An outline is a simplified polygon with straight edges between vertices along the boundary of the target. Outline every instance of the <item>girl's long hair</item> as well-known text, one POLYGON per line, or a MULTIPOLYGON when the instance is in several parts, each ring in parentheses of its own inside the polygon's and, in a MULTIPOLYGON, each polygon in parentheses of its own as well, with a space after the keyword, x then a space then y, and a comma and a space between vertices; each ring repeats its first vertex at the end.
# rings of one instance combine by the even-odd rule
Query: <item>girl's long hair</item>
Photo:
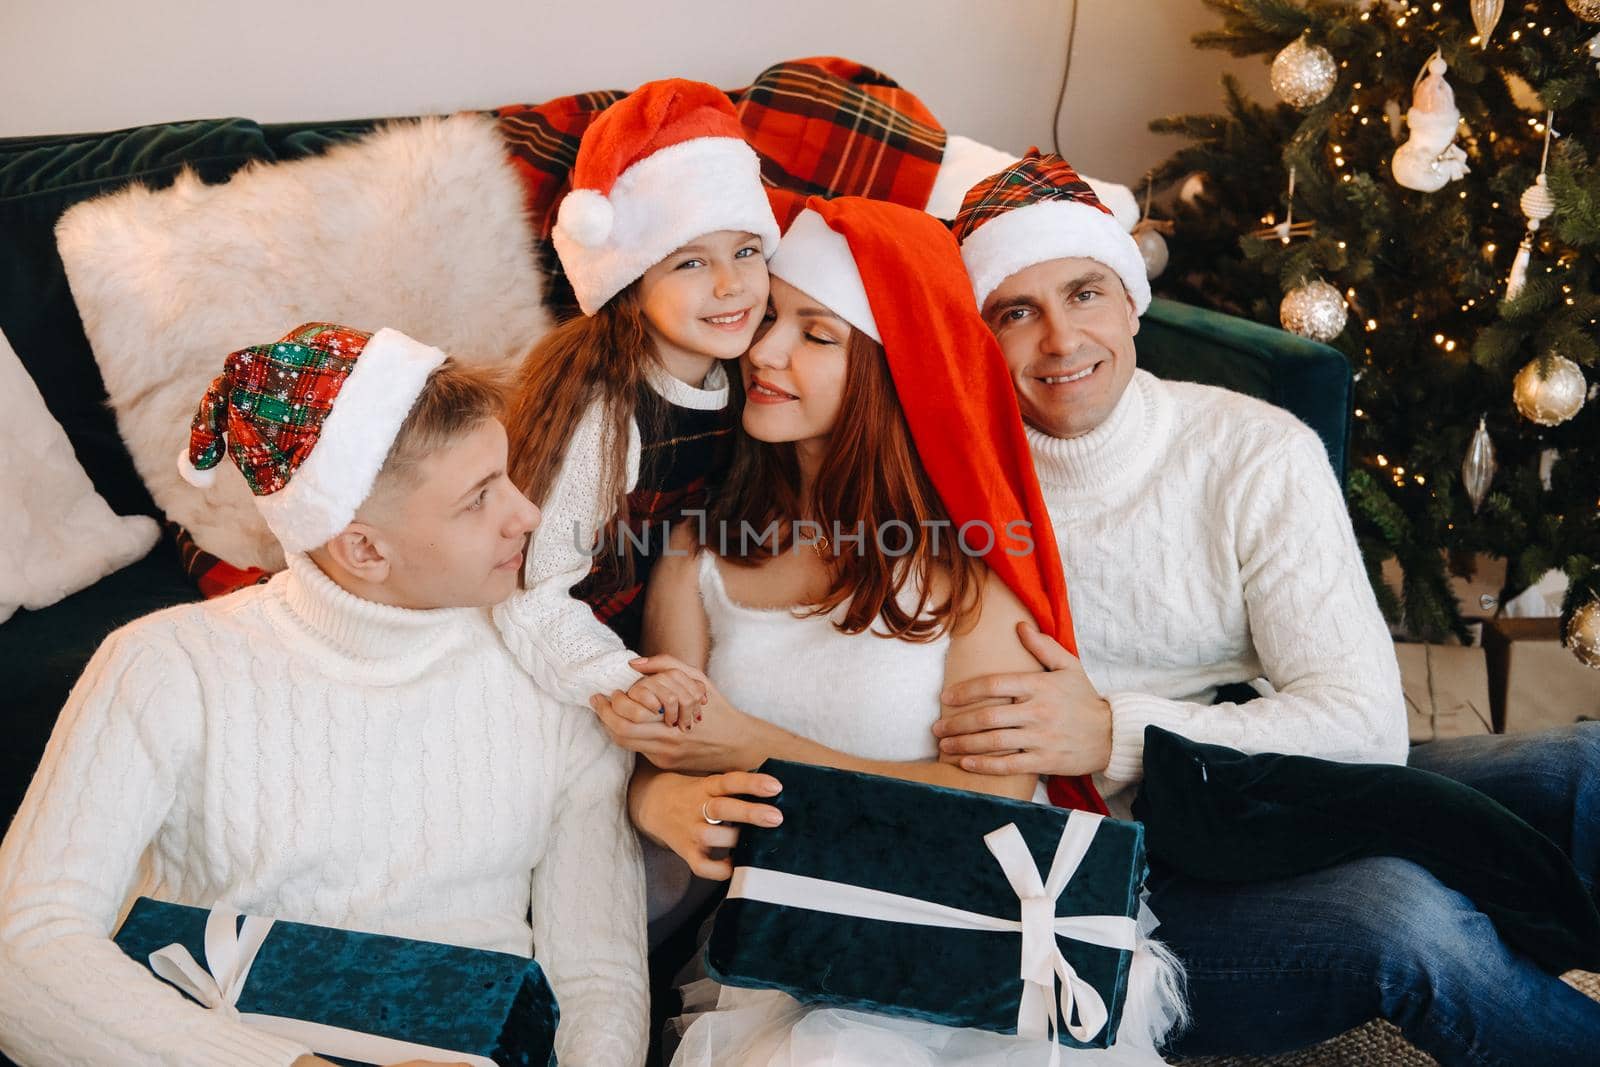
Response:
MULTIPOLYGON (((795 550, 796 520, 808 518, 818 523, 832 546, 822 554, 832 573, 828 593, 805 615, 824 615, 849 602, 836 627, 848 635, 866 631, 911 641, 929 641, 963 625, 976 609, 982 570, 981 562, 960 550, 947 511, 919 459, 881 345, 853 327, 846 348, 847 367, 843 401, 809 501, 801 501, 799 465, 793 443, 768 444, 737 431, 731 468, 708 507, 707 543, 734 564, 754 566, 777 552, 795 550), (917 592, 916 603, 908 609, 898 596, 908 584, 917 592), (934 601, 940 570, 948 577, 948 596, 934 601), (835 530, 849 536, 861 531, 865 542, 842 546, 835 530), (756 537, 777 523, 777 543, 756 537), (879 548, 879 531, 885 543, 894 554, 879 548)), ((742 408, 743 388, 734 388, 735 404, 742 408)))
POLYGON ((615 525, 628 519, 626 460, 630 421, 638 420, 642 431, 666 414, 645 381, 646 368, 656 358, 635 283, 614 297, 594 315, 573 318, 553 328, 529 351, 515 377, 506 415, 509 450, 509 477, 534 503, 543 506, 559 475, 572 433, 591 403, 601 403, 604 428, 600 482, 595 488, 603 500, 613 501, 613 517, 600 532, 602 550, 597 562, 602 570, 613 570, 626 585, 633 571, 627 540, 614 537, 615 525))

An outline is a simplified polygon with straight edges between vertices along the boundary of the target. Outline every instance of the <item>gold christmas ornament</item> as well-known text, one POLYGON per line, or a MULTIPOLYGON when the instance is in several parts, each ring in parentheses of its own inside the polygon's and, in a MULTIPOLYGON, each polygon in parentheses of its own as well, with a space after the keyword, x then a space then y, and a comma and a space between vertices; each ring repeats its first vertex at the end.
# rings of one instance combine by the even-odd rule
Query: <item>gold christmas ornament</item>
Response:
POLYGON ((1486 50, 1491 36, 1503 12, 1504 0, 1471 0, 1470 9, 1474 26, 1480 39, 1481 48, 1486 50))
POLYGON ((1578 660, 1591 668, 1600 669, 1600 597, 1578 607, 1567 626, 1564 643, 1578 660))
POLYGON ((1562 356, 1554 356, 1550 361, 1548 374, 1540 375, 1539 360, 1532 361, 1519 371, 1513 382, 1513 397, 1516 407, 1523 416, 1542 426, 1555 426, 1573 417, 1583 407, 1588 386, 1584 376, 1577 363, 1562 356))
POLYGON ((1323 280, 1314 280, 1290 291, 1280 304, 1280 321, 1286 330, 1320 342, 1328 342, 1339 336, 1345 328, 1348 312, 1344 297, 1335 287, 1323 280))
POLYGON ((1473 510, 1476 514, 1486 498, 1497 468, 1494 445, 1486 427, 1486 419, 1480 416, 1480 423, 1471 440, 1462 465, 1462 483, 1472 504, 1473 510))
POLYGON ((1303 35, 1278 52, 1271 65, 1270 83, 1273 90, 1283 101, 1297 108, 1308 108, 1326 99, 1336 84, 1338 72, 1337 64, 1330 53, 1322 46, 1310 44, 1303 35))
POLYGON ((1565 0, 1570 11, 1579 18, 1584 21, 1593 23, 1600 22, 1600 0, 1565 0))

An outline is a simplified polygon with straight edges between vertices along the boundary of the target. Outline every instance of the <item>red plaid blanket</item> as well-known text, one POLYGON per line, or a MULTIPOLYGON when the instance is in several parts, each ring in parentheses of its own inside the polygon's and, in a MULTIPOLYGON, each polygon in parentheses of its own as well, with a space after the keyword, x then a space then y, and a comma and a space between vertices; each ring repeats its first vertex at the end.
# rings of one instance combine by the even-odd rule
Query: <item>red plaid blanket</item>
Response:
MULTIPOLYGON (((860 195, 925 208, 945 151, 946 131, 920 100, 881 72, 838 56, 785 61, 764 70, 749 87, 729 91, 749 141, 762 159, 762 172, 781 224, 787 225, 808 195, 860 195)), ((525 184, 530 217, 550 279, 546 299, 557 318, 577 312, 571 293, 549 241, 558 204, 570 187, 570 173, 583 132, 600 112, 627 94, 622 90, 599 90, 532 105, 509 105, 494 110, 514 163, 525 184)), ((205 596, 217 596, 264 579, 264 571, 235 568, 198 548, 184 529, 172 527, 187 569, 205 596)))
MULTIPOLYGON (((799 195, 773 198, 780 215, 797 213, 806 195, 861 195, 922 209, 926 204, 945 151, 946 132, 917 97, 880 72, 841 57, 817 57, 782 62, 763 71, 749 87, 727 91, 744 126, 747 139, 761 158, 763 179, 770 188, 799 195)), ((495 110, 513 161, 526 183, 528 209, 552 282, 548 300, 558 315, 571 308, 571 297, 549 241, 558 204, 570 187, 570 173, 583 132, 600 112, 627 94, 609 89, 571 96, 536 105, 510 105, 495 110)))

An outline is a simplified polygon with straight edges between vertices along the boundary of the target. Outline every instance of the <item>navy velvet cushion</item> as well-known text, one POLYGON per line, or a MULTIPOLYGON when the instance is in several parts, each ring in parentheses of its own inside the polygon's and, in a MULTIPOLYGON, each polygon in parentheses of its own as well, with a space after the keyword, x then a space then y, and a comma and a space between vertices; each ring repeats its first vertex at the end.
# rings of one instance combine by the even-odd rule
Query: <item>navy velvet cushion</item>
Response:
MULTIPOLYGON (((1011 822, 1021 831, 1042 878, 1047 876, 1069 814, 1061 809, 860 773, 773 760, 760 767, 784 786, 774 803, 785 815, 778 829, 744 827, 732 856, 735 867, 754 867, 856 885, 1004 919, 1019 918, 1020 901, 982 838, 1011 822)), ((705 955, 709 974, 726 985, 780 989, 805 1002, 854 1008, 1003 1033, 1015 1032, 1020 998, 1021 935, 877 921, 729 897, 719 911, 705 955)), ((1134 916, 1145 871, 1141 826, 1105 818, 1077 873, 1058 899, 1055 914, 1134 916)), ((1131 953, 1059 937, 1058 946, 1077 972, 1100 992, 1111 1018, 1088 1045, 1103 1047, 1116 1032, 1124 1000, 1131 953)), ((1062 1029, 1060 1043, 1083 1047, 1062 1029)))
MULTIPOLYGON (((279 920, 275 922, 258 952, 237 1007, 242 1012, 294 1018, 488 1058, 502 1067, 543 1067, 554 1062, 554 1037, 560 1012, 538 962, 515 955, 279 920)), ((208 910, 140 897, 114 939, 130 957, 148 967, 150 953, 174 943, 182 944, 202 969, 207 966, 204 941, 208 910)))

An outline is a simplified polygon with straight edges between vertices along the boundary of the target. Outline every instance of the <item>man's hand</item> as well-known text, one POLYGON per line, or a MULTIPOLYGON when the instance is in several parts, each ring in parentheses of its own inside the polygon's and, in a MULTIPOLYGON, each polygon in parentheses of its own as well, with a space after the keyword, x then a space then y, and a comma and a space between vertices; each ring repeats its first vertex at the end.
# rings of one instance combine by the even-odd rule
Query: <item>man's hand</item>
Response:
POLYGON ((1020 641, 1047 671, 1043 674, 1005 674, 980 677, 949 687, 940 697, 944 706, 955 708, 1000 698, 1013 700, 1011 704, 984 707, 948 715, 934 725, 942 761, 958 765, 965 771, 992 775, 1031 774, 1072 776, 1099 772, 1109 765, 1112 737, 1110 705, 1097 693, 1078 659, 1028 621, 1017 625, 1020 641))

